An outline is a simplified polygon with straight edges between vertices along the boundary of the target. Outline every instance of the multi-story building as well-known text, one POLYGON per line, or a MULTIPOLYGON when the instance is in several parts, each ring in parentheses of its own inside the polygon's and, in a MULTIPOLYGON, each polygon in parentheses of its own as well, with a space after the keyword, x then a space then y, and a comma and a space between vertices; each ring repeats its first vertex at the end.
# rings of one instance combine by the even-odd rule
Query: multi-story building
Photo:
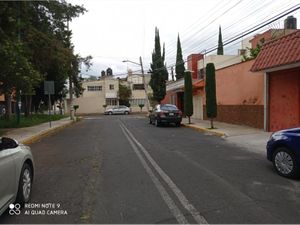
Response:
POLYGON ((119 78, 118 80, 112 76, 103 76, 99 80, 91 81, 85 81, 82 85, 84 89, 83 94, 79 98, 75 98, 73 104, 79 106, 77 113, 81 114, 85 114, 102 113, 105 111, 105 105, 108 106, 118 105, 119 78))
POLYGON ((146 111, 147 97, 146 93, 151 93, 152 91, 149 85, 150 75, 134 74, 130 71, 128 71, 128 76, 122 79, 111 76, 102 76, 99 80, 87 81, 83 82, 83 86, 84 90, 82 95, 78 98, 74 98, 73 105, 78 105, 79 107, 76 113, 81 114, 91 114, 104 113, 105 109, 106 108, 103 106, 110 107, 115 105, 119 105, 119 84, 125 85, 131 89, 132 95, 130 100, 130 105, 132 112, 139 112, 140 110, 139 104, 143 104, 144 106, 141 111, 146 111), (146 85, 146 91, 145 88, 144 82, 146 85))

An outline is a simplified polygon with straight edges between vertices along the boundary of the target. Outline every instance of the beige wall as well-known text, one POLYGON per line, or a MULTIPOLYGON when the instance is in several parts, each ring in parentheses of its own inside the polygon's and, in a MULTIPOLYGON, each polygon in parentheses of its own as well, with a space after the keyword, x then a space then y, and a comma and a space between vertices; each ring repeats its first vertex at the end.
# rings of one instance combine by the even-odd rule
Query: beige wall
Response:
POLYGON ((78 114, 84 114, 103 113, 105 109, 102 106, 106 104, 106 98, 118 98, 119 82, 119 80, 112 77, 106 77, 104 78, 99 79, 101 80, 94 81, 90 81, 84 82, 82 86, 83 86, 84 90, 82 95, 78 98, 74 98, 74 105, 79 105, 79 107, 77 111, 78 114), (103 90, 92 91, 88 91, 88 86, 101 86, 103 90), (110 91, 110 85, 114 85, 114 89, 110 91))
POLYGON ((214 63, 216 71, 218 69, 219 69, 235 64, 239 63, 242 61, 242 57, 238 55, 210 55, 205 57, 204 62, 203 60, 199 60, 198 63, 198 70, 202 69, 204 66, 205 68, 208 63, 214 63))
POLYGON ((90 114, 99 113, 103 113, 104 111, 103 104, 104 106, 105 102, 104 98, 98 97, 87 97, 85 98, 76 98, 74 101, 74 105, 79 105, 79 107, 76 113, 79 114, 90 114))

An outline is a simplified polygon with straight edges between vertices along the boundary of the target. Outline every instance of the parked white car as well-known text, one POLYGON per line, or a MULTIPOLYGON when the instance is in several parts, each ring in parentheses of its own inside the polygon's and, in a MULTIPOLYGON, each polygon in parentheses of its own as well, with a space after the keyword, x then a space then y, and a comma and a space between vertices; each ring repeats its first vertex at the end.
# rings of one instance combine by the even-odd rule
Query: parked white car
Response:
POLYGON ((30 147, 20 144, 16 141, 10 138, 4 137, 0 137, 0 215, 8 208, 10 204, 14 203, 22 205, 30 200, 31 195, 34 172, 34 162, 30 147))
POLYGON ((107 108, 104 113, 104 114, 108 115, 119 114, 124 114, 126 115, 130 113, 130 108, 124 105, 118 105, 120 106, 115 106, 111 108, 107 108))

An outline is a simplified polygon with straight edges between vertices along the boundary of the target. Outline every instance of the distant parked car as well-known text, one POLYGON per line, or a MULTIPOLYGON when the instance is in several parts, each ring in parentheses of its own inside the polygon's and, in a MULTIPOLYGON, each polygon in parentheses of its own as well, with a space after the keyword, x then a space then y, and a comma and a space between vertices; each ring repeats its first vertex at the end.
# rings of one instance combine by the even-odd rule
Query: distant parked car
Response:
POLYGON ((124 114, 126 115, 130 113, 130 108, 124 105, 118 105, 120 106, 115 106, 111 108, 107 108, 104 113, 106 115, 120 114, 124 114))
POLYGON ((182 117, 182 113, 175 105, 169 104, 158 104, 160 105, 156 105, 154 109, 151 112, 150 110, 149 119, 149 123, 152 124, 156 124, 154 125, 159 126, 162 124, 168 124, 173 123, 177 126, 179 127, 181 125, 182 117))
POLYGON ((34 171, 34 163, 32 154, 29 147, 19 144, 14 140, 10 138, 4 137, 0 137, 0 202, 0 215, 8 208, 10 204, 15 203, 22 205, 30 200, 32 188, 33 179, 34 171))
POLYGON ((275 168, 279 175, 286 177, 294 178, 299 176, 300 170, 300 127, 296 128, 278 131, 272 134, 267 144, 267 156, 268 160, 272 161, 275 168))

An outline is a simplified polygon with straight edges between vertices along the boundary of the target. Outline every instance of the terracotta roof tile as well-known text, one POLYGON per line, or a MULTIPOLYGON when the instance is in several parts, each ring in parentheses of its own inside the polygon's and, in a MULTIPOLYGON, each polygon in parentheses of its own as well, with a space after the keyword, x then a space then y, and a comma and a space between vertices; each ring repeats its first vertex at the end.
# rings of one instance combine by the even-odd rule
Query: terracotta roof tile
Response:
POLYGON ((300 30, 292 33, 275 40, 268 42, 264 44, 251 69, 254 72, 268 69, 281 66, 295 63, 300 62, 300 30))

